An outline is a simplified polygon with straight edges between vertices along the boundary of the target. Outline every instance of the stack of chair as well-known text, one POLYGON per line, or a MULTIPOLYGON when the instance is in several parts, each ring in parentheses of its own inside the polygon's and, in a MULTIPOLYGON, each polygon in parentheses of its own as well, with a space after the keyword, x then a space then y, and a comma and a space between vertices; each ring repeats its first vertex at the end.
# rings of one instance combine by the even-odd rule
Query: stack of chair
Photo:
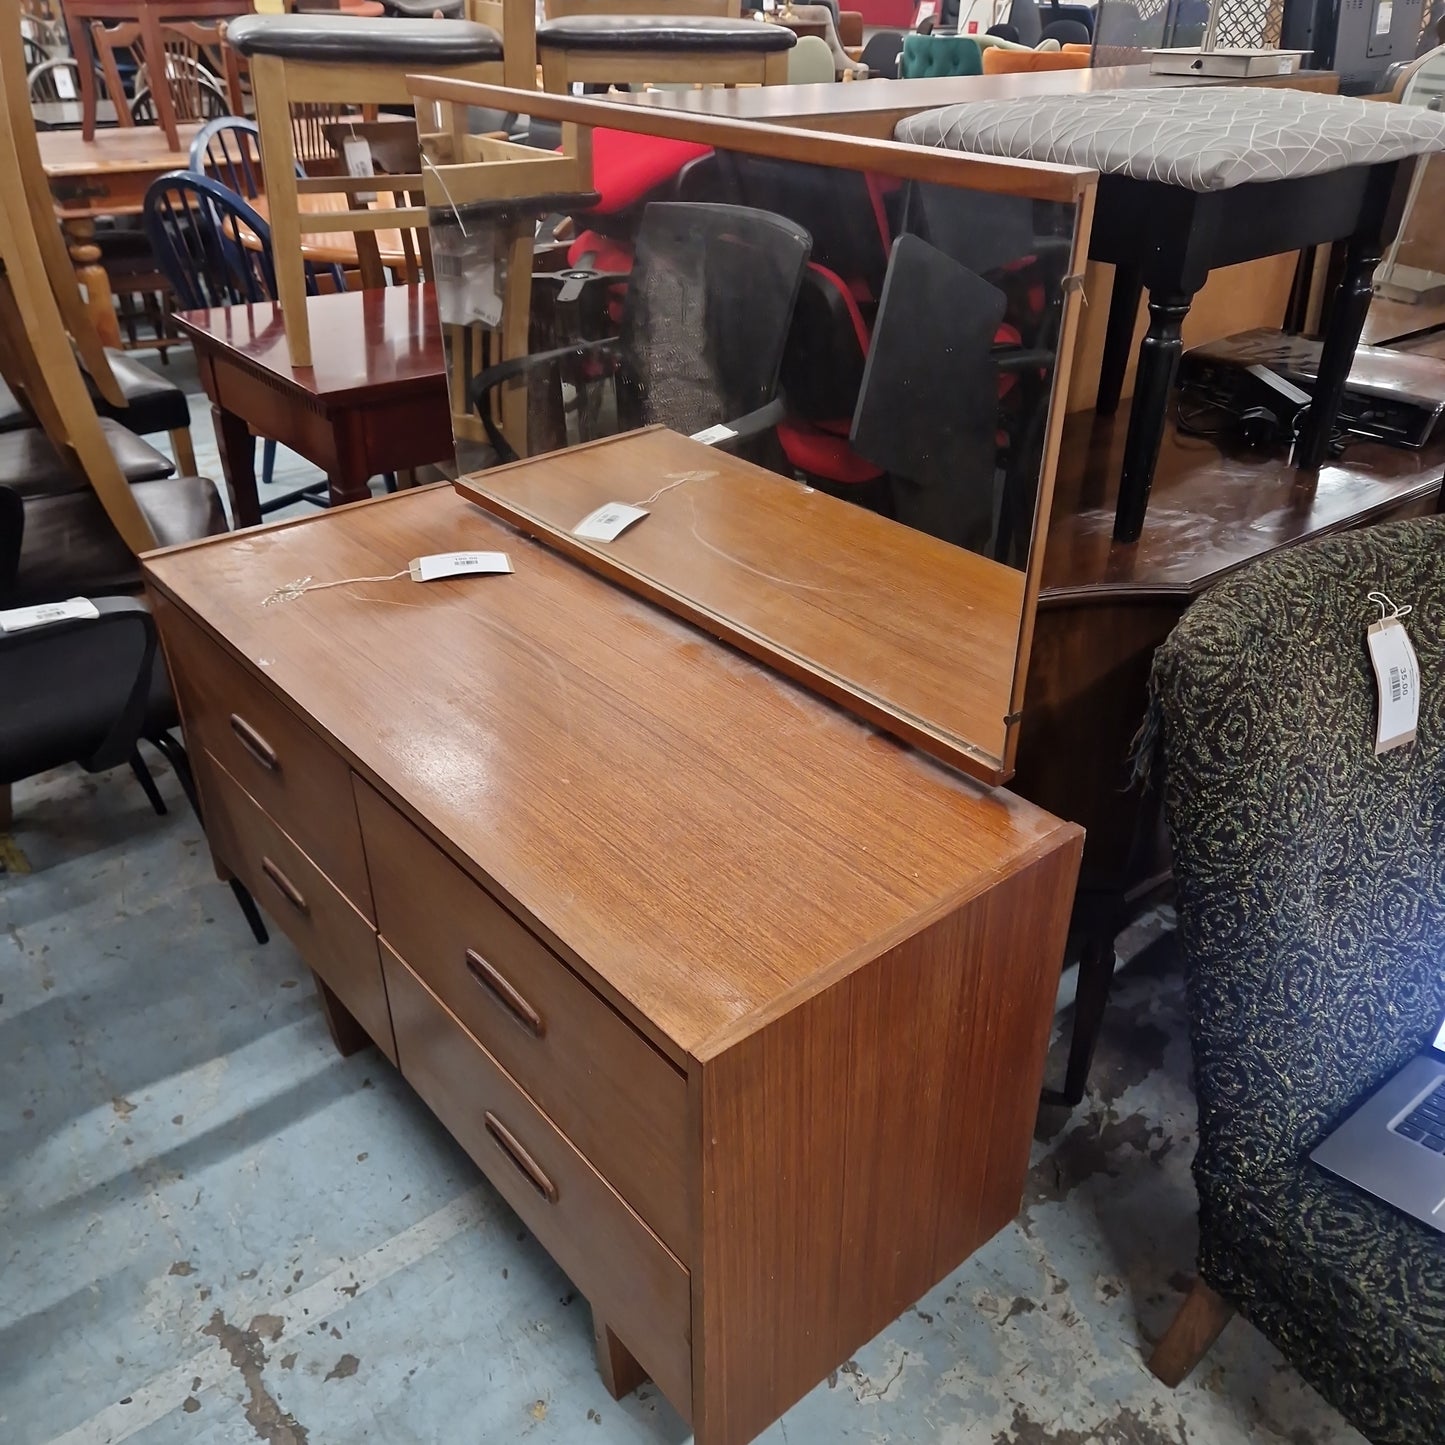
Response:
MULTIPOLYGON (((0 634, 0 825, 9 824, 11 785, 38 772, 73 761, 96 771, 128 761, 158 812, 165 808, 136 744, 146 738, 168 757, 193 804, 196 800, 185 751, 172 732, 178 720, 152 624, 140 598, 139 553, 152 547, 191 541, 227 530, 219 496, 211 481, 174 474, 170 460, 97 412, 75 352, 85 355, 97 388, 116 387, 79 295, 53 212, 27 194, 19 150, 33 134, 12 129, 0 136, 0 376, 29 425, 0 436, 0 611, 83 596, 102 598, 99 618, 0 634)), ((19 84, 24 80, 18 30, 0 36, 0 88, 8 114, 19 59, 19 84)), ((259 940, 266 936, 248 894, 232 884, 259 940)))

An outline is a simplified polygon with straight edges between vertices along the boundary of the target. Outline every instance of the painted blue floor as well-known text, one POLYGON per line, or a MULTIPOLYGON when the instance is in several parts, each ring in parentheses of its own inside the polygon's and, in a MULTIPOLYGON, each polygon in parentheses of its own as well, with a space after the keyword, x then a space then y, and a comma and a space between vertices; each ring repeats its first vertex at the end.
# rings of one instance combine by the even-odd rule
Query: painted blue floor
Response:
MULTIPOLYGON (((126 770, 92 779, 72 769, 17 787, 13 840, 32 871, 0 875, 0 1445, 355 1445, 681 1445, 690 1432, 651 1388, 614 1403, 595 1377, 588 1308, 384 1059, 370 1049, 346 1061, 334 1054, 303 966, 283 939, 255 947, 170 773, 156 764, 171 813, 156 818, 126 770)), ((765 1445, 938 1441, 951 1445, 1353 1445, 1361 1441, 1248 1326, 1235 1321, 1194 1378, 1172 1393, 1147 1374, 1141 1358, 1170 1317, 1192 1268, 1195 1198, 1188 1170, 1194 1139, 1177 956, 1157 920, 1133 939, 1150 943, 1120 978, 1087 1104, 1044 1114, 1020 1218, 764 1434, 765 1445)), ((195 432, 203 469, 215 461, 205 410, 195 432)))

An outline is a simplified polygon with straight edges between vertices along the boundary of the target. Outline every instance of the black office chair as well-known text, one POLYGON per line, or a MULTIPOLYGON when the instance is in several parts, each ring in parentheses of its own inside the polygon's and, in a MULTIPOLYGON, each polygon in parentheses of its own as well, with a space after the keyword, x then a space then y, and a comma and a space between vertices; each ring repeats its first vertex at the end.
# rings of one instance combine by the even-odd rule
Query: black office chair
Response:
POLYGON ((1037 482, 1038 454, 1055 357, 1051 350, 1017 344, 1003 325, 1008 299, 1002 290, 916 235, 904 234, 894 245, 850 433, 853 450, 888 472, 892 494, 891 514, 900 522, 998 560, 1011 560, 1021 512, 1030 511, 1037 482))
POLYGON ((1072 19, 1062 19, 1045 24, 1042 34, 1042 41, 1055 40, 1061 45, 1089 45, 1093 39, 1087 25, 1080 21, 1072 19))
MULTIPOLYGON (((0 633, 0 787, 75 762, 92 774, 128 763, 157 815, 168 811, 138 746, 144 739, 170 762, 190 804, 200 817, 199 802, 186 751, 174 732, 179 723, 153 621, 143 602, 135 596, 95 596, 99 619, 57 623, 15 633, 0 633)), ((25 499, 16 487, 0 484, 0 608, 59 600, 88 590, 90 581, 102 592, 139 584, 135 563, 89 490, 25 499)), ((213 484, 194 478, 170 478, 136 485, 135 492, 161 543, 175 543, 226 530, 213 484)), ((234 879, 231 888, 258 942, 268 938, 251 895, 234 879)))
POLYGON ((586 341, 506 361, 481 372, 469 386, 469 401, 480 416, 499 462, 518 457, 493 417, 491 393, 504 382, 545 366, 581 389, 611 383, 618 431, 660 423, 688 436, 721 423, 735 433, 726 449, 745 449, 768 434, 783 414, 777 395, 779 367, 811 241, 807 231, 775 214, 731 205, 677 202, 650 204, 643 213, 617 337, 586 341))

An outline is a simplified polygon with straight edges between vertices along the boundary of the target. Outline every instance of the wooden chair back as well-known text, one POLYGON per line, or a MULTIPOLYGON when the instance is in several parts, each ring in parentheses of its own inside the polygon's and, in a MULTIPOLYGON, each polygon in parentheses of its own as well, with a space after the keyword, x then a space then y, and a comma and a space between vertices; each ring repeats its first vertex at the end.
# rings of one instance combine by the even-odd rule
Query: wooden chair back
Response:
POLYGON ((83 365, 106 402, 123 407, 127 401, 112 372, 97 326, 81 294, 75 271, 55 213, 53 197, 42 164, 35 126, 29 110, 29 89, 18 27, 0 26, 0 94, 15 159, 16 177, 14 187, 6 186, 6 201, 26 215, 26 228, 36 244, 51 295, 61 317, 58 335, 69 335, 83 365))
POLYGON ((26 201, 13 125, 0 135, 0 375, 28 408, 57 450, 94 491, 111 522, 127 545, 138 553, 155 546, 155 538, 108 445, 69 340, 26 201))
MULTIPOLYGON (((392 176, 296 175, 295 109, 299 106, 371 108, 411 103, 406 66, 344 61, 297 60, 257 52, 249 60, 265 173, 279 297, 293 366, 311 365, 310 333, 306 315, 302 236, 348 231, 357 237, 391 229, 424 233, 427 222, 420 169, 392 176), (347 195, 349 209, 308 212, 302 222, 302 195, 347 195), (386 206, 378 202, 388 192, 406 204, 386 206), (370 194, 379 199, 358 210, 357 196, 370 194)), ((502 79, 503 67, 494 62, 441 68, 441 73, 461 79, 502 79)), ((358 242, 358 255, 375 253, 374 239, 358 242)), ((334 118, 321 125, 322 133, 339 122, 334 118)), ((418 126, 430 124, 419 108, 418 126)))
POLYGON ((153 28, 138 20, 118 23, 92 21, 90 30, 100 70, 121 126, 137 123, 131 107, 127 105, 118 62, 119 52, 126 51, 137 61, 134 90, 137 101, 148 91, 156 123, 167 124, 161 117, 168 111, 173 124, 216 118, 216 97, 234 114, 244 114, 244 99, 238 57, 224 42, 225 21, 164 21, 153 28))

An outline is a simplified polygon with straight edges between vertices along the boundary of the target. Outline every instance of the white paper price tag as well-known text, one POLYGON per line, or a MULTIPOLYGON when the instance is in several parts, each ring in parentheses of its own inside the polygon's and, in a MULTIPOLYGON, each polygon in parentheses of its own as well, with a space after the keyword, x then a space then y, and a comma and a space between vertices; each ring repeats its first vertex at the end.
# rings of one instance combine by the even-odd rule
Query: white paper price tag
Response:
POLYGON ((0 632, 11 633, 65 621, 99 619, 99 611, 90 600, 83 598, 74 598, 62 602, 43 604, 0 612, 0 632))
POLYGON ((69 67, 65 65, 58 65, 49 72, 54 84, 57 98, 62 101, 72 101, 77 99, 77 90, 76 77, 69 67))
MULTIPOLYGON (((370 145, 366 138, 352 135, 343 141, 343 156, 348 176, 370 178, 375 174, 370 145)), ((356 192, 354 198, 359 202, 372 202, 376 200, 376 191, 356 192)))
POLYGON ((424 582, 463 575, 512 573, 513 569, 508 554, 501 552, 459 552, 446 554, 433 554, 416 558, 409 563, 409 572, 413 581, 424 582))
POLYGON ((717 424, 691 435, 691 439, 707 445, 714 445, 733 438, 737 435, 736 431, 722 424, 717 424))
POLYGON ((1367 642, 1376 679, 1379 703, 1375 751, 1377 755, 1415 740, 1419 710, 1419 669, 1416 655, 1405 628, 1397 617, 1388 617, 1370 625, 1367 635, 1367 642))
POLYGON ((573 535, 587 540, 610 541, 648 514, 643 508, 618 502, 609 502, 590 513, 573 528, 573 535))

